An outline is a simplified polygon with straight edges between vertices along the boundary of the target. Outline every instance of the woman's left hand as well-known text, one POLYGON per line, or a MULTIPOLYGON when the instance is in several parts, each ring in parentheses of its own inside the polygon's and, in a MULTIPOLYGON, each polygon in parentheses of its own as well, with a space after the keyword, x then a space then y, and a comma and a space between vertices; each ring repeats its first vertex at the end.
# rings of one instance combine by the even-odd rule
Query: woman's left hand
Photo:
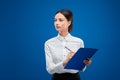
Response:
POLYGON ((85 60, 84 59, 84 63, 87 67, 88 66, 91 64, 92 60, 93 59, 89 58, 85 60))

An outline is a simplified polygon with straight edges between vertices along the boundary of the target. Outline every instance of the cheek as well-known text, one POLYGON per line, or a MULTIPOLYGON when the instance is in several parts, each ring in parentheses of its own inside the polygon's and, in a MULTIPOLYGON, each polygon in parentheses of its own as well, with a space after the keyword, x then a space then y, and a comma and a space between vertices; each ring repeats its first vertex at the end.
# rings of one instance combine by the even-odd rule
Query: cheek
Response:
POLYGON ((65 26, 64 22, 62 25, 61 23, 61 27, 64 28, 65 26))
POLYGON ((62 23, 61 25, 63 28, 67 28, 68 27, 66 23, 62 23))

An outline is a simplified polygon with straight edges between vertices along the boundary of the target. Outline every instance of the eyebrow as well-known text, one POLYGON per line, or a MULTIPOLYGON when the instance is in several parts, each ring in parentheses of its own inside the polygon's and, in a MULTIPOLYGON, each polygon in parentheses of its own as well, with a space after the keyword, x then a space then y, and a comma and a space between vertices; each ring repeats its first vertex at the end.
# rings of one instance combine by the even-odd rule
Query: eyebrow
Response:
POLYGON ((53 18, 56 19, 65 19, 63 18, 53 18))

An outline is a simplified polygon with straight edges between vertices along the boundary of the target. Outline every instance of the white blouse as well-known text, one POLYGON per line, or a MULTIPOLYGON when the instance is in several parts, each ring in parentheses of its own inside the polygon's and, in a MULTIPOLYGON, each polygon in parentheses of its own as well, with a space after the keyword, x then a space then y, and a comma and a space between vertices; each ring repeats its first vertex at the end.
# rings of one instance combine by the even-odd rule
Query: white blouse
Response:
MULTIPOLYGON (((66 47, 70 49, 71 51, 78 52, 76 51, 80 48, 83 48, 84 46, 83 40, 79 38, 75 37, 70 34, 69 34, 65 37, 63 37, 58 34, 59 35, 55 37, 50 39, 45 42, 45 50, 46 64, 46 68, 48 72, 48 73, 52 74, 57 73, 67 73, 65 72, 70 73, 77 73, 78 71, 79 70, 68 69, 64 69, 63 62, 67 57, 70 52, 69 50, 64 47, 66 47)), ((82 70, 84 71, 86 67, 82 70)))

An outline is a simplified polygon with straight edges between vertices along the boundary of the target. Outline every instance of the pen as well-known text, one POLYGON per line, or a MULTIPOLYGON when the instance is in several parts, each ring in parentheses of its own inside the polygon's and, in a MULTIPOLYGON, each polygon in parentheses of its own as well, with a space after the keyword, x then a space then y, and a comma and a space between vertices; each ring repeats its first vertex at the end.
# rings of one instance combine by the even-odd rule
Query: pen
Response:
POLYGON ((65 46, 65 48, 71 52, 72 52, 72 50, 65 46))

